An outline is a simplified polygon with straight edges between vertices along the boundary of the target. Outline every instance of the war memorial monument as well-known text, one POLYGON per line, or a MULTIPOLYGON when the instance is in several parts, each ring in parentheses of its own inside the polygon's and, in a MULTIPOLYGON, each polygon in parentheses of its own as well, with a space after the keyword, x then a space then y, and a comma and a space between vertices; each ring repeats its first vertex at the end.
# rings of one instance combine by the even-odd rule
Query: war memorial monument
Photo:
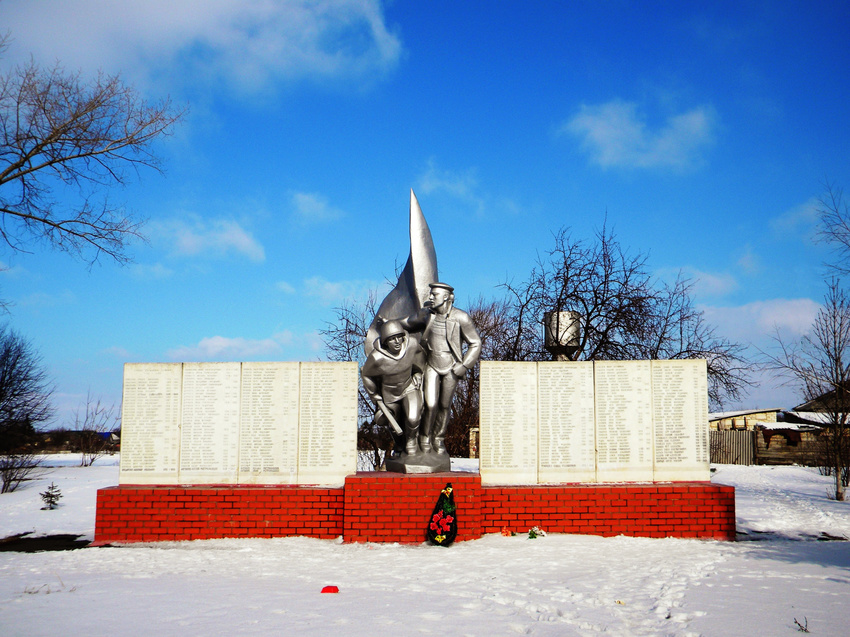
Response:
MULTIPOLYGON (((422 542, 435 494, 452 481, 459 517, 458 540, 471 539, 506 528, 520 532, 537 525, 551 532, 735 539, 734 488, 709 482, 706 361, 702 360, 501 362, 480 360, 481 340, 470 316, 455 305, 454 287, 440 280, 432 237, 416 197, 410 192, 410 254, 396 286, 381 304, 364 341, 366 360, 358 375, 376 407, 376 419, 392 429, 395 445, 382 472, 357 472, 358 363, 297 362, 125 363, 119 485, 98 491, 95 544, 221 537, 272 537, 298 535, 359 541, 422 542), (480 473, 453 473, 445 442, 452 397, 459 379, 480 363, 480 473), (375 510, 387 508, 394 513, 375 521, 375 510)), ((567 317, 565 327, 577 328, 577 317, 567 317)), ((556 328, 555 342, 570 336, 556 328)))

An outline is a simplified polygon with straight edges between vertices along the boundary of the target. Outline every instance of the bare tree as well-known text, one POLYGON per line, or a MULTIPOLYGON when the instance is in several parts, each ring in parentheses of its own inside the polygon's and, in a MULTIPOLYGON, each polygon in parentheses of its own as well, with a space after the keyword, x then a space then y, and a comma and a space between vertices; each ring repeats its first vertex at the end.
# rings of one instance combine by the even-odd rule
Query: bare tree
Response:
POLYGON ((41 358, 29 342, 14 331, 5 326, 0 329, 0 484, 0 492, 4 493, 15 490, 24 480, 32 478, 32 474, 38 470, 41 461, 32 447, 36 437, 35 427, 48 421, 54 415, 50 399, 53 388, 42 365, 41 358))
MULTIPOLYGON (((160 171, 160 161, 152 149, 153 142, 169 132, 185 113, 173 110, 168 99, 152 105, 118 77, 100 73, 90 82, 79 73, 68 73, 59 65, 45 69, 32 61, 26 65, 12 68, 0 76, 0 237, 13 251, 26 251, 30 243, 40 241, 92 264, 105 254, 121 264, 130 260, 126 250, 129 241, 140 237, 140 221, 119 205, 114 205, 105 192, 112 186, 127 184, 130 170, 137 173, 142 166, 160 171)), ((4 37, 0 42, 0 54, 5 47, 4 37)))
MULTIPOLYGON (((477 362, 458 383, 452 402, 452 411, 445 442, 448 452, 454 457, 469 457, 470 430, 479 426, 479 408, 480 366, 477 362)), ((512 346, 512 327, 509 322, 509 304, 504 300, 486 300, 481 296, 467 305, 467 311, 475 324, 482 343, 482 351, 479 360, 505 360, 505 354, 512 346)))
POLYGON ((77 445, 81 454, 81 466, 90 466, 100 457, 107 453, 112 444, 110 438, 114 431, 120 427, 120 412, 114 404, 106 404, 99 398, 94 398, 89 390, 87 394, 85 403, 76 410, 72 427, 77 433, 77 445))
POLYGON ((850 297, 841 289, 837 278, 829 282, 823 306, 816 316, 811 332, 796 342, 788 342, 776 335, 777 353, 766 354, 766 365, 788 382, 796 385, 807 403, 806 409, 822 412, 826 417, 825 432, 821 436, 821 451, 835 479, 835 500, 844 500, 844 493, 850 468, 850 297))
POLYGON ((691 282, 680 275, 672 285, 655 280, 648 272, 647 257, 644 253, 631 254, 622 247, 612 231, 603 226, 592 242, 574 240, 565 228, 554 234, 555 246, 538 259, 528 278, 523 283, 505 282, 502 286, 507 293, 509 320, 505 321, 509 331, 502 354, 504 360, 545 360, 550 357, 543 347, 542 316, 548 311, 572 311, 581 314, 581 333, 578 357, 585 360, 673 359, 705 358, 708 362, 710 402, 715 405, 741 396, 750 384, 748 379, 749 363, 743 356, 744 347, 717 335, 714 328, 706 323, 702 312, 694 307, 691 282))
POLYGON ((834 246, 836 259, 827 266, 837 277, 850 273, 850 203, 844 199, 843 189, 826 180, 824 186, 824 193, 818 200, 819 205, 818 209, 820 224, 818 239, 834 246))
POLYGON ((43 474, 45 470, 42 466, 42 457, 33 451, 29 450, 20 452, 0 455, 0 493, 14 492, 24 481, 35 479, 43 474))
POLYGON ((0 327, 0 441, 0 453, 14 452, 17 448, 26 446, 30 437, 35 431, 35 427, 50 420, 54 414, 50 399, 53 388, 42 365, 41 357, 28 341, 7 326, 0 327))

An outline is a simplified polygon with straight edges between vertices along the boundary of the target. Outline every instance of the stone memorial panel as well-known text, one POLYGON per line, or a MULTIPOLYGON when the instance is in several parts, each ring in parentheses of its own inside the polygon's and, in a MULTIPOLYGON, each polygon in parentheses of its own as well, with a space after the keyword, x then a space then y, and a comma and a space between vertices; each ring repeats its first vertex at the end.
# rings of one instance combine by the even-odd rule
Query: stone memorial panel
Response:
POLYGON ((532 362, 507 362, 481 361, 480 366, 480 418, 481 440, 480 471, 482 484, 537 484, 538 447, 537 408, 537 364, 532 362))
POLYGON ((180 432, 182 377, 182 363, 151 364, 147 363, 126 363, 124 367, 119 484, 177 484, 180 453, 180 432))
POLYGON ((596 482, 596 463, 594 413, 594 378, 593 361, 576 362, 541 362, 537 364, 538 436, 538 479, 539 483, 596 482))
POLYGON ((246 484, 293 484, 297 482, 298 458, 299 382, 299 362, 244 362, 242 366, 241 389, 241 416, 238 482, 246 484))
POLYGON ((710 480, 708 445, 708 422, 706 362, 702 360, 666 360, 652 362, 655 481, 701 481, 710 480))
POLYGON ((206 484, 223 483, 232 484, 237 482, 240 417, 240 392, 241 363, 183 363, 183 389, 180 469, 179 481, 183 484, 206 484))
POLYGON ((344 363, 302 362, 300 366, 300 398, 298 483, 303 484, 340 484, 346 476, 356 472, 357 400, 357 363, 344 363))
POLYGON ((653 480, 653 443, 652 378, 650 361, 595 361, 594 365, 596 438, 597 452, 597 481, 602 482, 636 482, 653 480))

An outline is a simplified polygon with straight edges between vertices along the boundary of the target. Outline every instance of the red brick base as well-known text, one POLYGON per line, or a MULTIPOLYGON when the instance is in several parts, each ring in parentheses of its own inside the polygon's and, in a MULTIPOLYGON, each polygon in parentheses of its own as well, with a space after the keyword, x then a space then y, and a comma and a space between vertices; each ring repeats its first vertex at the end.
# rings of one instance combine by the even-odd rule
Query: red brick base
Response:
POLYGON ((125 542, 204 539, 232 537, 276 537, 302 535, 323 538, 335 538, 342 534, 343 512, 343 489, 277 486, 272 487, 205 486, 120 486, 98 490, 94 544, 125 542))
POLYGON ((502 487, 482 486, 479 474, 459 473, 416 475, 366 471, 347 477, 343 488, 327 488, 294 486, 120 486, 98 490, 94 544, 241 537, 280 537, 301 535, 320 538, 343 537, 346 542, 387 542, 418 543, 424 541, 426 523, 444 484, 452 481, 458 513, 458 541, 473 539, 505 529, 521 533, 536 525, 549 532, 650 537, 680 537, 731 540, 735 538, 734 488, 706 482, 598 485, 545 485, 502 487))

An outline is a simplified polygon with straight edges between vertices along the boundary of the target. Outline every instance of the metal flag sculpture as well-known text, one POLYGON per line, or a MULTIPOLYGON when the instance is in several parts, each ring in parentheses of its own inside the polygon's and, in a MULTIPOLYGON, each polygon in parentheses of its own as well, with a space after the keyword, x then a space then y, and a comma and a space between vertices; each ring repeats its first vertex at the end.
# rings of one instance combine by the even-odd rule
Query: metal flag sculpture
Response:
POLYGON ((367 356, 373 351, 375 340, 379 338, 380 323, 388 320, 405 318, 418 312, 427 300, 430 293, 429 284, 439 280, 436 255, 430 230, 412 188, 410 194, 410 219, 409 223, 410 243, 410 254, 396 286, 383 300, 376 316, 369 328, 364 345, 367 356))

